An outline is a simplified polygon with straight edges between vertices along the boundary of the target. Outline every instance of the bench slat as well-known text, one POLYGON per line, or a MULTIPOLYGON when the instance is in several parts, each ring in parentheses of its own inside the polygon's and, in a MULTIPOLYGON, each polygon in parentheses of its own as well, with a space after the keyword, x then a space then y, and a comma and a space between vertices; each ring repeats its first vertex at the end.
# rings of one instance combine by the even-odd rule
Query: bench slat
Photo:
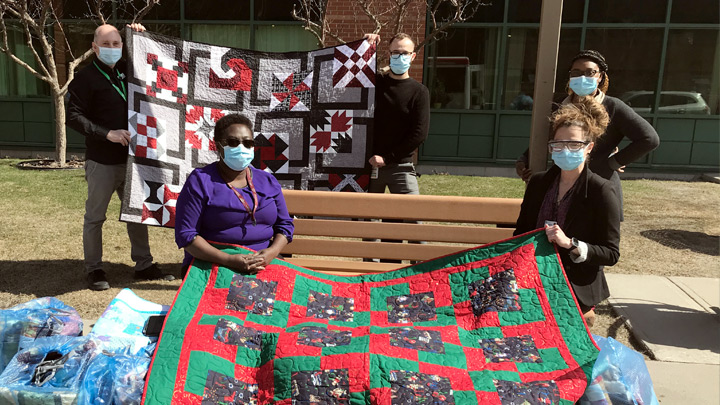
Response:
POLYGON ((282 254, 298 254, 318 256, 330 256, 362 258, 367 257, 385 259, 426 260, 468 249, 473 246, 457 246, 428 244, 422 245, 418 244, 398 243, 372 242, 306 238, 297 238, 283 249, 282 254))
POLYGON ((514 224, 519 214, 521 199, 470 197, 357 193, 345 193, 299 190, 284 190, 283 193, 291 215, 351 218, 379 218, 453 222, 496 224, 514 224))
POLYGON ((497 228, 473 226, 396 223, 339 220, 309 219, 297 218, 294 222, 296 235, 381 239, 418 240, 437 242, 464 243, 479 245, 512 237, 513 228, 497 228))
POLYGON ((405 267, 406 265, 402 264, 380 263, 356 261, 301 258, 297 258, 293 257, 286 260, 296 265, 330 274, 348 276, 383 272, 396 269, 400 267, 405 267))

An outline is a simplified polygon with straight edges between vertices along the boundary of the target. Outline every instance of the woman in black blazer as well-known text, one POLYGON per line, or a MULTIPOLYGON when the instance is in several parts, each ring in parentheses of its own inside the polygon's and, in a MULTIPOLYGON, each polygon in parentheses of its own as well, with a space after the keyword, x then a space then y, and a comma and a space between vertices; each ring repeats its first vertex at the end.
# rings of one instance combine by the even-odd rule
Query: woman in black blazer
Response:
POLYGON ((608 123, 608 114, 601 104, 589 97, 585 97, 578 102, 561 106, 552 118, 553 139, 547 143, 555 163, 548 171, 534 174, 530 179, 525 193, 515 231, 515 235, 544 227, 549 241, 557 245, 561 261, 587 323, 591 327, 594 322, 594 306, 609 296, 609 291, 602 267, 614 265, 619 260, 620 218, 620 207, 616 189, 611 182, 591 172, 587 166, 588 157, 594 146, 598 137, 604 133, 608 123))

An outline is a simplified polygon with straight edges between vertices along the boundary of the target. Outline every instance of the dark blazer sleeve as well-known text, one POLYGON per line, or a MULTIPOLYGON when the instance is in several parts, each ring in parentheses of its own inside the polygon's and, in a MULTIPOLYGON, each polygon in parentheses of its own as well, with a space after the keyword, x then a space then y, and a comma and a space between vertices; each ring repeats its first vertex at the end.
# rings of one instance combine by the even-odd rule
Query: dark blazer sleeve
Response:
POLYGON ((592 239, 583 241, 588 245, 588 254, 585 263, 593 265, 610 266, 616 264, 619 259, 620 223, 620 210, 619 199, 614 185, 610 182, 602 181, 597 193, 591 198, 595 206, 594 213, 596 215, 592 239))
POLYGON ((93 92, 91 84, 91 79, 86 71, 81 71, 68 86, 68 91, 69 97, 67 105, 67 126, 79 132, 85 136, 93 138, 100 141, 106 139, 106 136, 110 130, 100 125, 95 124, 89 117, 90 106, 93 101, 93 92))
POLYGON ((542 180, 546 172, 540 172, 532 175, 529 181, 522 201, 520 213, 516 222, 516 228, 513 234, 515 236, 536 229, 536 224, 540 206, 547 190, 543 189, 542 180))
POLYGON ((644 119, 622 101, 618 99, 613 99, 615 106, 615 113, 611 123, 622 136, 628 138, 631 142, 612 157, 621 166, 629 164, 639 159, 659 146, 659 136, 653 127, 644 119))

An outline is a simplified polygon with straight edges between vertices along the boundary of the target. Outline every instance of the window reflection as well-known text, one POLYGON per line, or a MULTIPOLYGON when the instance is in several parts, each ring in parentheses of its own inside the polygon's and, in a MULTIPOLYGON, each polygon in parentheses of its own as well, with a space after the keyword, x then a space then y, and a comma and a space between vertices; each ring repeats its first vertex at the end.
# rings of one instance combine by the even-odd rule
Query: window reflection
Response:
POLYGON ((250 25, 201 24, 193 24, 189 26, 190 40, 205 43, 222 46, 241 48, 247 49, 250 48, 250 25))
POLYGON ((508 31, 504 83, 504 91, 502 94, 502 106, 504 109, 523 110, 532 109, 532 100, 529 101, 530 108, 526 108, 528 103, 528 95, 531 99, 533 93, 535 80, 535 72, 537 60, 538 36, 538 28, 513 28, 508 31))
POLYGON ((431 104, 432 108, 457 109, 494 109, 494 94, 497 41, 498 30, 494 28, 458 28, 450 31, 447 37, 433 44, 430 48, 427 59, 428 77, 426 81, 429 85, 431 96, 431 104))

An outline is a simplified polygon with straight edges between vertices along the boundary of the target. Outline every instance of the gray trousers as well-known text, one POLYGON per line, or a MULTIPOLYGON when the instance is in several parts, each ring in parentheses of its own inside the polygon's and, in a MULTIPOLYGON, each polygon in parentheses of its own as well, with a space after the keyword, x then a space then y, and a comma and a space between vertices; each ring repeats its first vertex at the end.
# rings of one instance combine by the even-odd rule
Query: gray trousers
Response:
MULTIPOLYGON (((103 245, 102 240, 102 226, 106 219, 106 213, 112 194, 116 192, 121 201, 123 197, 126 164, 114 165, 104 165, 88 159, 85 165, 85 176, 88 186, 88 195, 85 206, 83 233, 84 265, 87 273, 97 270, 102 268, 103 245)), ((131 245, 131 257, 135 264, 135 271, 146 269, 152 265, 153 259, 150 250, 147 226, 136 223, 127 223, 127 230, 131 245)))
POLYGON ((419 194, 419 188, 415 169, 413 163, 402 163, 398 164, 390 164, 383 167, 379 168, 377 179, 371 179, 369 187, 369 192, 374 193, 384 193, 387 186, 391 194, 419 194))

